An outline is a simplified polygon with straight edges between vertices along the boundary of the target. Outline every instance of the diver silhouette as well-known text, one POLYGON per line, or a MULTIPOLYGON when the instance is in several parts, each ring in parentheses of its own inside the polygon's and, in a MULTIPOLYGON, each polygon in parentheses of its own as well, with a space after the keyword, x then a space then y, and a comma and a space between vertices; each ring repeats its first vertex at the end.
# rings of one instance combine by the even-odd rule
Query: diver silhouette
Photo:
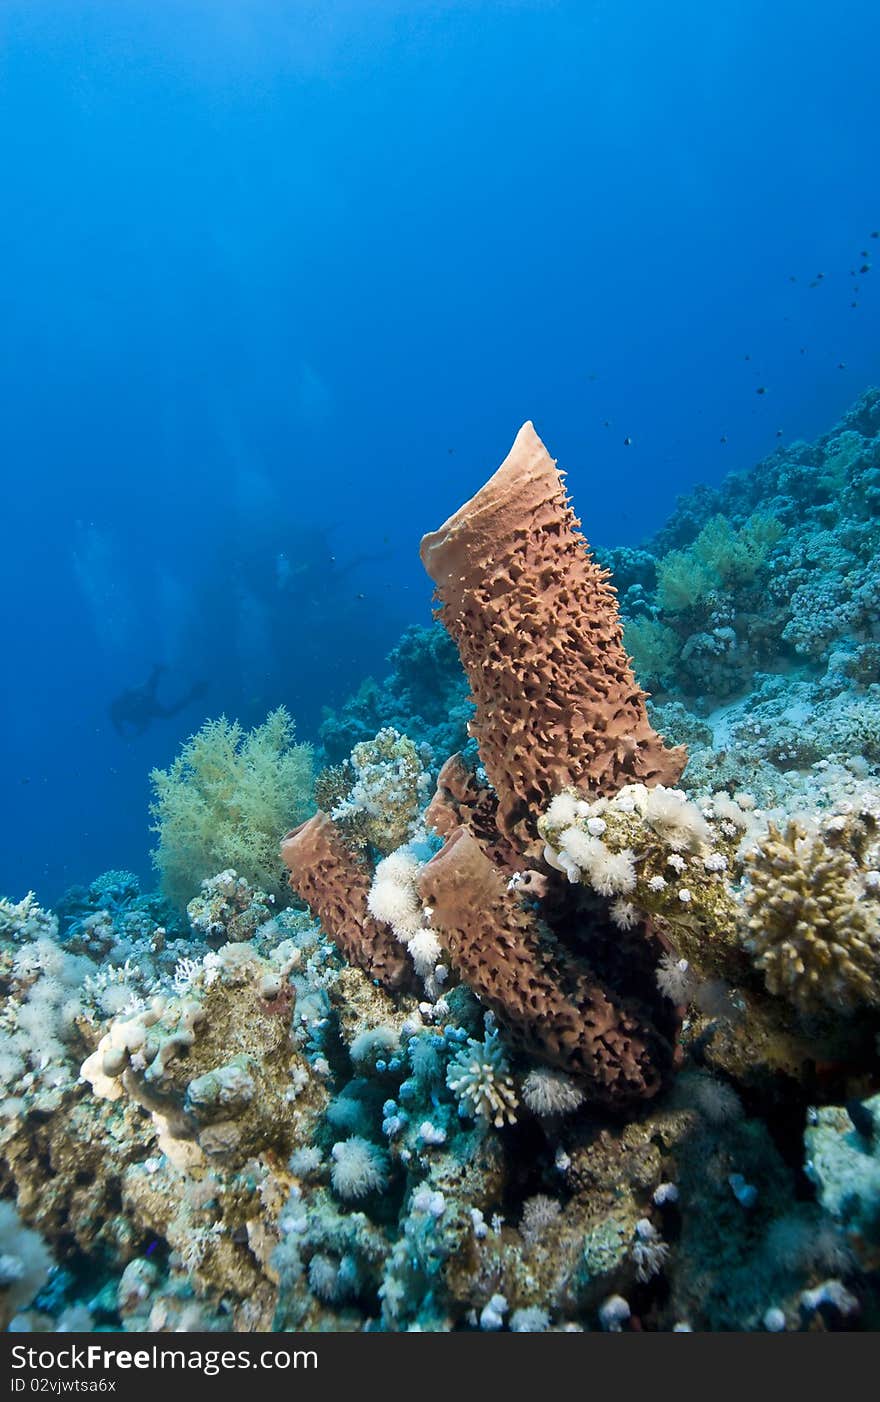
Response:
POLYGON ((163 704, 156 695, 160 676, 168 669, 162 664, 154 664, 148 679, 142 686, 124 691, 112 701, 108 709, 112 723, 118 735, 127 738, 143 734, 155 719, 172 717, 205 694, 208 688, 205 682, 196 682, 181 699, 170 705, 163 704))

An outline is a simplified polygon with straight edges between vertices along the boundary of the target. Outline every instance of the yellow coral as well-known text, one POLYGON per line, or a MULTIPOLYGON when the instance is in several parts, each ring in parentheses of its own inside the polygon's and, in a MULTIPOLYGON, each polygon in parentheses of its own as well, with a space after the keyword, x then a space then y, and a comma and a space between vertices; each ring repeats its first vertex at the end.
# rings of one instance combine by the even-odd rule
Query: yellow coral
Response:
POLYGON ((202 880, 230 867, 254 886, 280 897, 286 893, 286 881, 278 856, 279 839, 291 825, 306 818, 311 808, 312 747, 294 744, 294 723, 284 707, 279 707, 250 732, 223 717, 206 723, 186 742, 168 770, 154 769, 150 775, 155 795, 150 809, 160 841, 152 856, 166 895, 181 906, 197 894, 202 880))
POLYGON ((858 1006, 880 1005, 880 926, 876 901, 869 898, 858 856, 865 849, 865 815, 856 820, 832 816, 821 831, 810 833, 798 821, 790 821, 784 832, 772 824, 763 843, 746 857, 749 879, 744 895, 746 922, 744 941, 771 992, 786 997, 805 1013, 828 1009, 845 1013, 858 1006))
POLYGON ((726 517, 717 515, 707 522, 692 545, 685 550, 671 550, 659 562, 657 568, 658 600, 663 610, 669 613, 682 612, 694 606, 712 590, 742 584, 754 578, 784 529, 769 513, 754 513, 740 528, 734 528, 726 517))

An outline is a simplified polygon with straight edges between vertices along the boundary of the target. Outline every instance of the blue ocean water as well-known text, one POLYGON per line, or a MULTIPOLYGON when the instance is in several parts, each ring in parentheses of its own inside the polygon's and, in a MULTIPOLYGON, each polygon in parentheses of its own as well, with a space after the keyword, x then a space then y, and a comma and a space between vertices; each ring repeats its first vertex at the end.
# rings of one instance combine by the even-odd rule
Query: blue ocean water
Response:
POLYGON ((5 529, 0 574, 6 671, 0 740, 5 789, 0 888, 16 898, 34 886, 44 903, 108 866, 149 874, 148 776, 207 717, 224 712, 252 725, 282 701, 311 739, 325 704, 337 705, 383 662, 407 623, 428 621, 430 590, 418 560, 417 541, 481 484, 529 417, 565 468, 589 538, 600 547, 637 542, 661 526, 682 490, 752 464, 781 441, 815 437, 878 377, 876 272, 858 275, 879 219, 876 178, 878 8, 869 0, 733 0, 726 5, 619 0, 279 3, 5 0, 0 12, 2 376, 0 413, 5 529), (115 733, 107 706, 163 663, 160 695, 169 706, 200 683, 205 694, 133 739, 115 733))

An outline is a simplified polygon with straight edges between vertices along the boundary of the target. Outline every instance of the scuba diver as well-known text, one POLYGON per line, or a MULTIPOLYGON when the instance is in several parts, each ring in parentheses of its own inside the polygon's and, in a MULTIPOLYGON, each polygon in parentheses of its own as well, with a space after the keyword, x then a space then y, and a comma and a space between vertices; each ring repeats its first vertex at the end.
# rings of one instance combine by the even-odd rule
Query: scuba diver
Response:
POLYGON ((139 687, 126 690, 114 699, 108 709, 112 723, 118 735, 125 738, 141 735, 148 729, 153 720, 171 717, 177 714, 192 702, 205 694, 208 688, 206 682, 196 682, 180 700, 167 706, 160 702, 156 694, 160 676, 167 668, 162 664, 154 664, 147 682, 139 687))

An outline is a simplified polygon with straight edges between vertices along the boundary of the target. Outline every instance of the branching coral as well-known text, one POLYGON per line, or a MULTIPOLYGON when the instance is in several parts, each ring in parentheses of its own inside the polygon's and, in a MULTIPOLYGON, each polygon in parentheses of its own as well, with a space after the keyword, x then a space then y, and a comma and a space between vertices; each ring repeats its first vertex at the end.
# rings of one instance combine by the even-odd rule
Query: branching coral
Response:
POLYGON ((880 1007, 880 885, 877 812, 865 808, 860 812, 830 815, 813 831, 794 819, 782 830, 771 823, 767 837, 746 856, 748 880, 744 898, 746 916, 744 939, 771 992, 787 997, 804 1013, 832 1010, 839 1013, 866 1006, 880 1007))
POLYGON ((471 1038, 466 1045, 449 1063, 446 1076, 447 1085, 458 1097, 461 1114, 479 1117, 500 1128, 506 1123, 515 1123, 518 1102, 507 1060, 497 1032, 491 1030, 482 1041, 471 1038))
POLYGON ((168 770, 154 769, 150 775, 155 794, 151 809, 159 842, 153 858, 167 896, 181 906, 198 893, 201 881, 228 867, 268 893, 282 896, 284 885, 277 853, 279 839, 292 822, 303 819, 311 808, 312 756, 310 746, 294 744, 294 724, 287 711, 281 706, 250 732, 223 717, 206 723, 184 746, 168 770))
POLYGON ((26 941, 45 936, 51 939, 58 934, 58 920, 52 913, 41 908, 38 903, 34 892, 30 890, 21 901, 13 903, 4 897, 0 899, 0 938, 26 941))

